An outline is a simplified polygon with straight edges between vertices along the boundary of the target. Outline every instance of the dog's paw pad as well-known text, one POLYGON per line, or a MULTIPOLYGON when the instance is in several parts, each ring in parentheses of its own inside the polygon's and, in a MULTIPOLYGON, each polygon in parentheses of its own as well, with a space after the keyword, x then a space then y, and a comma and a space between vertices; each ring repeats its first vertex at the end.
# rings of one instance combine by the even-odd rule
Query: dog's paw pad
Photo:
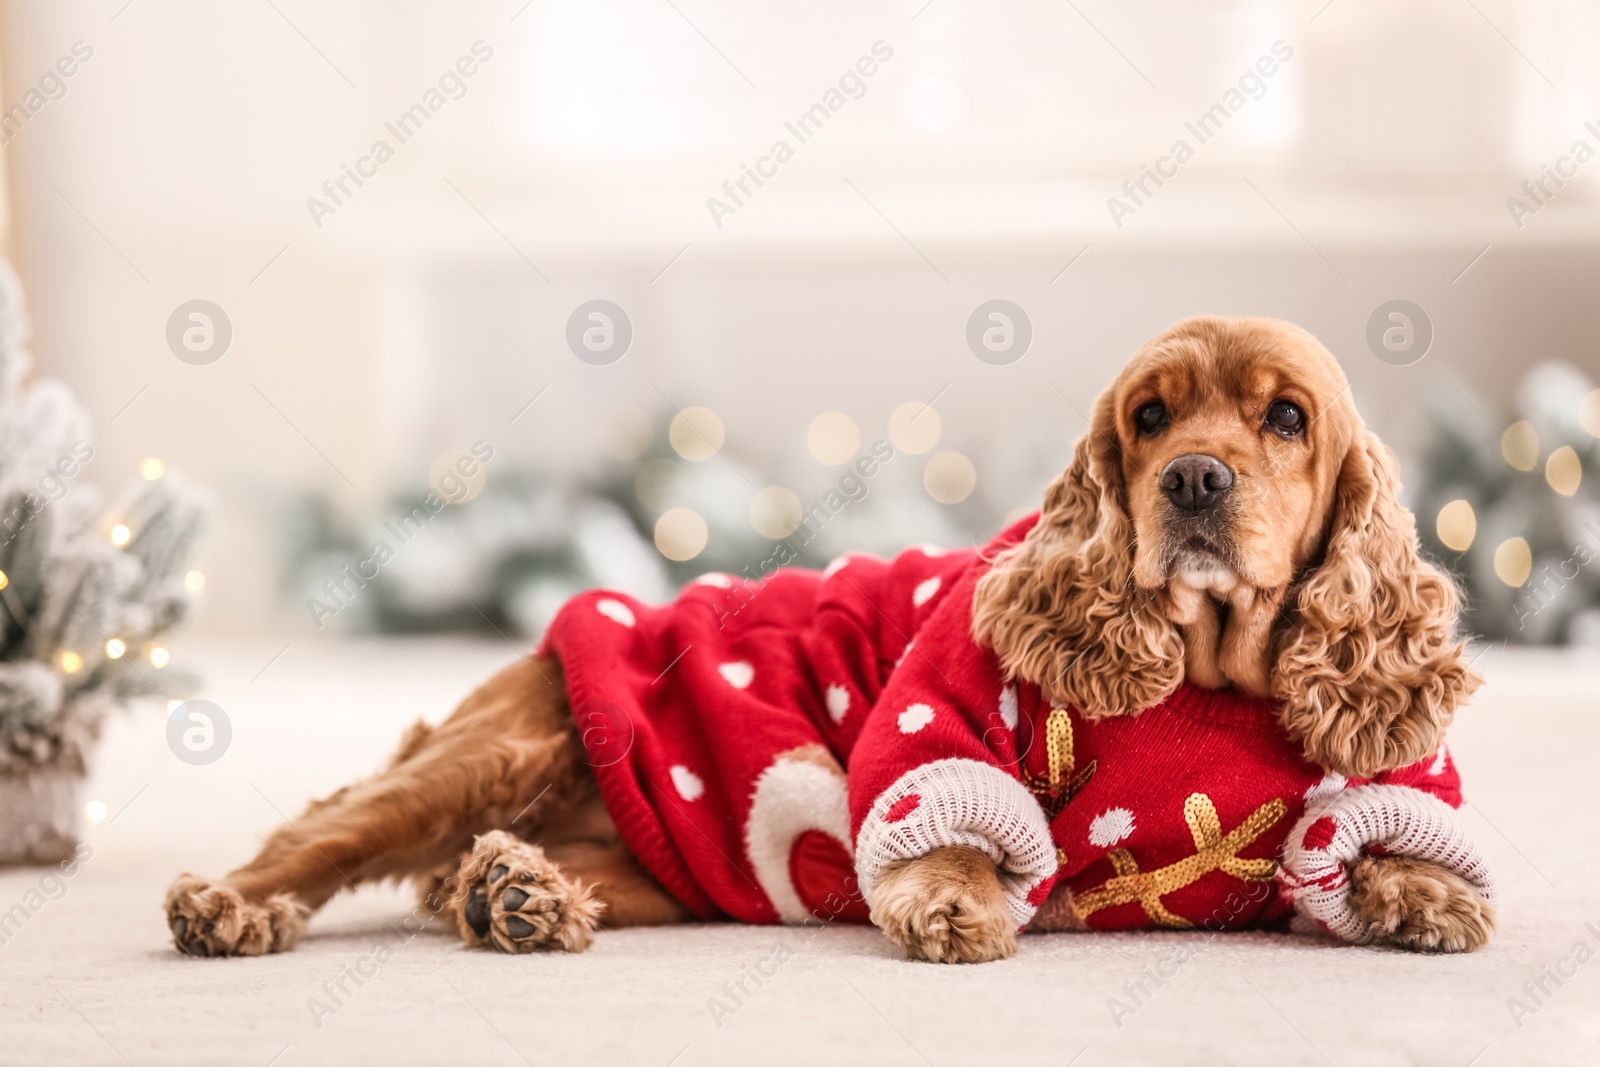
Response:
POLYGON ((471 945, 487 944, 502 952, 519 954, 548 949, 579 951, 589 946, 602 906, 590 889, 566 878, 538 847, 499 831, 481 836, 462 868, 462 883, 468 886, 461 912, 463 936, 471 945))
POLYGON ((167 893, 165 909, 175 945, 184 954, 199 957, 257 955, 291 949, 304 929, 310 909, 286 894, 277 894, 264 901, 247 901, 236 889, 224 884, 214 884, 191 875, 179 876, 167 893))
POLYGON ((464 906, 463 913, 464 919, 474 934, 481 939, 487 937, 491 920, 491 911, 487 895, 483 886, 479 885, 471 888, 464 906))

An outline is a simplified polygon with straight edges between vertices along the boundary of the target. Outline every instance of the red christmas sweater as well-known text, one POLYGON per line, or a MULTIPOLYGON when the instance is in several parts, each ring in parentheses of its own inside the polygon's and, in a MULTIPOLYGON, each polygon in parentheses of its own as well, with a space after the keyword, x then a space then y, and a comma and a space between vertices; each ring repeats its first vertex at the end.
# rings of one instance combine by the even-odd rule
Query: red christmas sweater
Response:
POLYGON ((1271 702, 1185 686, 1140 715, 1094 721, 1043 700, 1037 686, 1004 678, 995 655, 970 636, 974 584, 995 554, 1022 539, 1036 515, 1009 529, 981 552, 912 549, 887 562, 867 555, 842 556, 821 573, 786 567, 757 582, 714 573, 688 584, 673 604, 651 607, 618 592, 596 591, 575 597, 554 619, 541 648, 562 661, 571 706, 609 812, 630 847, 657 879, 698 917, 753 921, 864 920, 883 867, 952 843, 980 848, 997 863, 1013 917, 1023 927, 1057 886, 1069 887, 1075 912, 1090 928, 1271 926, 1298 912, 1298 928, 1317 927, 1354 941, 1366 936, 1348 909, 1345 865, 1364 852, 1412 853, 1451 866, 1493 897, 1488 867, 1453 810, 1461 803, 1459 779, 1447 750, 1370 782, 1343 779, 1307 762, 1279 724, 1271 702))

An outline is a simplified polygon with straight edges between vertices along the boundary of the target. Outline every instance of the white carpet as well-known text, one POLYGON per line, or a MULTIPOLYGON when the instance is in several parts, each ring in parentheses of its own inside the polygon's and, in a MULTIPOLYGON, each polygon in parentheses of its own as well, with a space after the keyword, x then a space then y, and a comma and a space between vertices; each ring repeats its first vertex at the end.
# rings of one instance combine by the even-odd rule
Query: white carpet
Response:
MULTIPOLYGON (((399 889, 370 889, 332 904, 294 954, 246 960, 192 960, 171 949, 159 905, 164 886, 179 869, 216 876, 244 859, 280 815, 378 765, 412 717, 439 718, 471 686, 514 654, 504 644, 303 642, 266 667, 282 645, 195 646, 215 700, 231 715, 235 735, 228 755, 210 767, 188 767, 166 750, 160 709, 119 721, 109 733, 89 796, 106 804, 109 818, 89 831, 95 855, 0 948, 0 1064, 404 1064, 633 1063, 651 1065, 830 1063, 954 1065, 987 1062, 1068 1065, 1197 1063, 1379 1065, 1600 1064, 1600 930, 1600 834, 1592 788, 1600 734, 1600 663, 1547 654, 1485 654, 1490 683, 1452 730, 1452 746, 1467 781, 1470 814, 1508 889, 1498 940, 1473 957, 1431 958, 1268 935, 1061 935, 1026 938, 1015 961, 950 969, 899 961, 872 930, 700 927, 604 933, 585 955, 514 957, 465 950, 453 939, 427 932, 406 943, 395 925, 411 904, 399 889), (1538 1007, 1522 990, 1547 967, 1569 972, 1538 1007), (1135 997, 1124 987, 1159 967, 1172 976, 1135 997), (1506 1002, 1514 996, 1537 1010, 1517 1023, 1506 1002), (1193 957, 1172 971, 1184 945, 1193 957)), ((43 871, 0 872, 0 912, 29 899, 43 871)))

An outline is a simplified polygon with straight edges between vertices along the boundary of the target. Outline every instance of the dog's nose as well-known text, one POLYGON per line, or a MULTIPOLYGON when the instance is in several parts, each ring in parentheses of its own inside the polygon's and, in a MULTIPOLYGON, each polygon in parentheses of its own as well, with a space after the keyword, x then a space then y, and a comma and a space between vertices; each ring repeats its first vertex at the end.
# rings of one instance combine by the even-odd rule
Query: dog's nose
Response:
POLYGON ((1213 456, 1202 454, 1185 454, 1174 459, 1163 470, 1160 479, 1160 488, 1173 504, 1183 510, 1196 513, 1214 508, 1231 489, 1234 483, 1234 475, 1230 468, 1213 456))

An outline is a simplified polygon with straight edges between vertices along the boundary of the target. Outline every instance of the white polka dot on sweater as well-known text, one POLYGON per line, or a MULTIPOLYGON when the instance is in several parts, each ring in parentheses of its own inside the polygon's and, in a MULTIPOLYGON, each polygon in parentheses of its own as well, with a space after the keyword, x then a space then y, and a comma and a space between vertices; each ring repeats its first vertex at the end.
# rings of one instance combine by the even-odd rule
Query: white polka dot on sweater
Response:
POLYGON ((918 703, 908 706, 898 717, 898 727, 903 734, 913 734, 921 730, 933 720, 935 713, 933 708, 929 704, 918 703))
POLYGON ((939 558, 947 555, 948 550, 926 544, 915 546, 917 551, 921 552, 925 556, 931 558, 939 558))
POLYGON ((1017 726, 1019 718, 1019 706, 1017 688, 1013 685, 1006 685, 1001 691, 999 701, 999 713, 1007 729, 1014 730, 1017 726))
POLYGON ((754 676, 754 670, 750 663, 743 661, 735 661, 722 664, 717 668, 720 675, 732 686, 738 689, 746 689, 751 683, 754 676))
POLYGON ((1089 842, 1098 847, 1109 847, 1129 837, 1135 828, 1135 820, 1132 812, 1125 808, 1115 807, 1104 812, 1092 820, 1088 835, 1089 842))
POLYGON ((1448 753, 1445 743, 1441 741, 1438 751, 1434 760, 1430 765, 1428 769, 1428 774, 1432 776, 1441 775, 1447 767, 1448 753))
POLYGON ((673 783, 677 791, 684 800, 693 801, 699 798, 704 792, 704 784, 700 777, 682 765, 673 765, 669 772, 673 783))
POLYGON ((842 722, 850 707, 850 693, 846 687, 835 683, 828 686, 825 699, 830 717, 836 725, 842 722))
POLYGON ((824 579, 831 578, 851 562, 849 555, 841 555, 830 562, 824 570, 823 575, 824 579))
POLYGON ((1309 805, 1315 802, 1329 798, 1338 793, 1345 788, 1347 781, 1345 777, 1337 772, 1329 771, 1319 782, 1308 788, 1304 796, 1305 803, 1309 805))
POLYGON ((934 576, 918 584, 913 591, 913 602, 915 606, 920 607, 924 605, 936 594, 942 582, 939 576, 934 576))
POLYGON ((897 669, 911 652, 914 646, 914 638, 907 642, 900 655, 896 660, 894 665, 897 669))
POLYGON ((723 589, 731 589, 733 585, 732 579, 726 574, 718 572, 711 572, 701 575, 692 580, 691 584, 711 586, 723 589))
POLYGON ((626 627, 634 627, 636 619, 629 607, 616 599, 600 599, 595 604, 596 610, 601 614, 626 627))

